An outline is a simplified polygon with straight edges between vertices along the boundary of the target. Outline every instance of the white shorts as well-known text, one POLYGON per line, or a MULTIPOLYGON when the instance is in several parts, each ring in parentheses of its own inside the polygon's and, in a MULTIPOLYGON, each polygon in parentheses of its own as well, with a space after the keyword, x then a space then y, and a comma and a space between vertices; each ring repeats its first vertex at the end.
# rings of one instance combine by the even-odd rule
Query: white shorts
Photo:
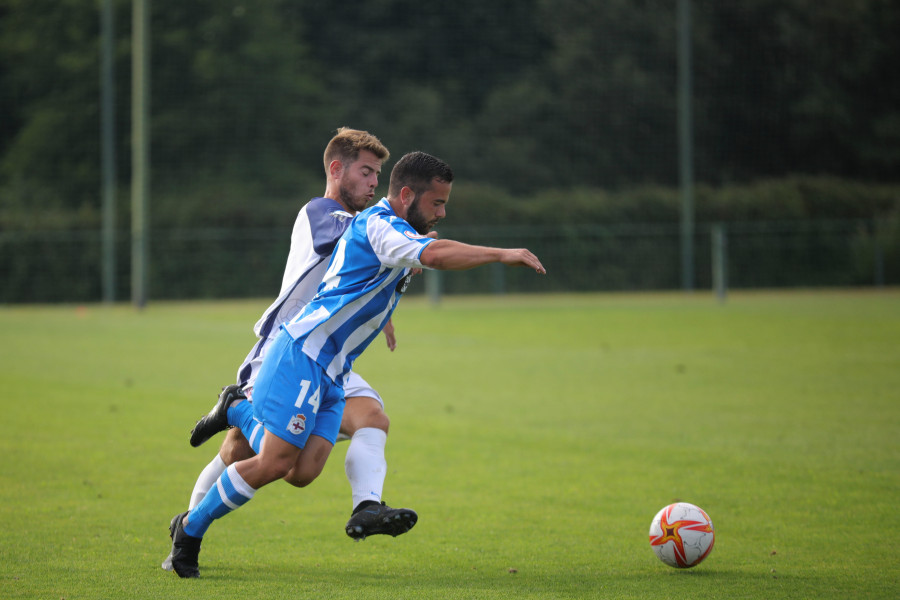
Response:
POLYGON ((355 397, 367 397, 375 399, 381 406, 384 410, 384 404, 383 400, 377 392, 359 375, 355 372, 351 371, 345 378, 345 382, 343 387, 345 398, 348 399, 355 397))
MULTIPOLYGON (((360 376, 352 370, 345 379, 344 392, 346 400, 355 397, 366 397, 373 398, 378 401, 384 411, 384 402, 378 393, 360 376)), ((336 442, 347 441, 351 437, 339 432, 336 442)))

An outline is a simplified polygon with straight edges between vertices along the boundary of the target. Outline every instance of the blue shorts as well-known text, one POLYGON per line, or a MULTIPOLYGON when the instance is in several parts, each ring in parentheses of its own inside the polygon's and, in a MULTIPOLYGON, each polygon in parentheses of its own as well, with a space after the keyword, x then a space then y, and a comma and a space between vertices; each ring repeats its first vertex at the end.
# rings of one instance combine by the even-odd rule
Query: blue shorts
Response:
POLYGON ((310 435, 317 435, 334 444, 339 431, 345 403, 344 390, 332 381, 321 367, 301 350, 302 342, 297 343, 283 330, 272 342, 256 378, 253 388, 253 407, 254 417, 263 423, 266 430, 293 445, 303 449, 310 435))

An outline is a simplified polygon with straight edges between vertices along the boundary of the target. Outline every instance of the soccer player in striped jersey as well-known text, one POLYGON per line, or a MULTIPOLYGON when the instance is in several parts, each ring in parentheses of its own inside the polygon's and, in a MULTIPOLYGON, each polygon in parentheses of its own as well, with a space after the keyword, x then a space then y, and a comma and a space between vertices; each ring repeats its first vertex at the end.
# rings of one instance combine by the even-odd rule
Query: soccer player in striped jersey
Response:
POLYGON ((213 522, 250 501, 258 489, 299 469, 314 479, 320 472, 337 437, 345 402, 344 390, 354 361, 386 326, 415 269, 464 270, 491 263, 529 267, 541 274, 546 273, 538 258, 526 249, 507 249, 469 245, 447 239, 437 240, 427 234, 445 216, 453 179, 452 169, 442 161, 420 151, 403 156, 392 169, 388 196, 355 217, 338 242, 316 296, 290 321, 284 325, 266 352, 255 382, 252 404, 237 397, 220 403, 195 426, 195 433, 205 438, 228 426, 241 427, 249 438, 257 420, 264 425, 263 438, 255 456, 229 466, 195 508, 174 523, 172 567, 180 577, 199 577, 198 557, 203 536, 213 522))
MULTIPOLYGON (((322 279, 335 245, 355 214, 364 209, 374 196, 382 166, 389 156, 388 150, 376 137, 365 131, 340 128, 327 146, 323 155, 327 179, 325 194, 308 202, 299 212, 292 231, 291 244, 279 296, 265 312, 253 328, 258 340, 237 372, 237 383, 226 387, 220 399, 251 397, 257 373, 267 349, 282 324, 294 317, 312 299, 322 279)), ((352 514, 345 528, 348 535, 356 539, 377 534, 399 535, 408 531, 417 522, 417 514, 412 509, 388 507, 381 499, 387 470, 385 451, 389 422, 382 398, 364 379, 354 372, 349 375, 345 384, 346 404, 342 419, 340 438, 350 440, 345 461, 345 470, 351 486, 352 514)), ((239 428, 230 429, 216 457, 200 472, 190 498, 189 509, 193 509, 230 464, 254 456, 253 446, 257 447, 263 430, 260 424, 249 444, 239 428)), ((286 480, 299 488, 307 484, 309 475, 298 469, 290 473, 286 480)), ((397 346, 392 326, 389 322, 384 331, 388 346, 392 350, 397 346)), ((163 569, 172 570, 171 551, 162 564, 163 569)), ((174 524, 181 514, 172 519, 170 533, 174 532, 174 524)), ((192 446, 207 441, 192 438, 192 446)))

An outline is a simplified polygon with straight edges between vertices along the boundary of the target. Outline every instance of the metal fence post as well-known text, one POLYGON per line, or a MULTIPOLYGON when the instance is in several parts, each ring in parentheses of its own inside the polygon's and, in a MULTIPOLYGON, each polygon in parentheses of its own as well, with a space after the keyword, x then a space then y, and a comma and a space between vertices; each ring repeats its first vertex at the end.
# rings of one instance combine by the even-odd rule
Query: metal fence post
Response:
POLYGON ((150 67, 150 0, 133 0, 132 81, 132 232, 132 301, 136 308, 143 308, 147 301, 149 229, 149 219, 148 212, 150 149, 149 137, 150 67))
POLYGON ((102 201, 102 279, 103 301, 110 304, 115 300, 116 278, 116 259, 115 248, 117 167, 115 149, 115 86, 114 53, 115 36, 113 0, 104 0, 101 9, 101 137, 102 201))
POLYGON ((872 224, 874 255, 874 285, 877 287, 884 287, 885 283, 884 262, 884 251, 879 233, 880 228, 878 219, 873 219, 872 224))
POLYGON ((677 6, 678 46, 677 50, 678 64, 677 80, 678 84, 678 99, 679 183, 681 195, 681 268, 682 287, 686 291, 692 291, 695 285, 694 268, 694 186, 693 153, 692 85, 693 73, 691 49, 691 0, 679 0, 677 6))
POLYGON ((441 271, 432 269, 427 269, 424 271, 425 281, 424 279, 426 294, 432 305, 437 306, 440 304, 442 292, 441 287, 442 282, 441 281, 442 276, 441 271))
POLYGON ((717 299, 720 303, 724 303, 727 295, 727 243, 725 225, 721 223, 717 223, 711 226, 712 278, 713 286, 717 299))

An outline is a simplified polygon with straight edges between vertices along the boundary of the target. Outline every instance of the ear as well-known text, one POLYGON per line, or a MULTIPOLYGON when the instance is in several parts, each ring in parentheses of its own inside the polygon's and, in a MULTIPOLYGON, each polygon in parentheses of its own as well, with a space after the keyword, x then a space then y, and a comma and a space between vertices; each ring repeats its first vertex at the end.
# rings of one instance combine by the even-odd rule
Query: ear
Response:
POLYGON ((341 177, 343 169, 343 165, 340 160, 334 159, 329 165, 329 176, 334 179, 337 179, 341 177))
POLYGON ((402 204, 407 208, 412 205, 415 199, 415 192, 409 187, 404 186, 400 192, 400 199, 402 204))

